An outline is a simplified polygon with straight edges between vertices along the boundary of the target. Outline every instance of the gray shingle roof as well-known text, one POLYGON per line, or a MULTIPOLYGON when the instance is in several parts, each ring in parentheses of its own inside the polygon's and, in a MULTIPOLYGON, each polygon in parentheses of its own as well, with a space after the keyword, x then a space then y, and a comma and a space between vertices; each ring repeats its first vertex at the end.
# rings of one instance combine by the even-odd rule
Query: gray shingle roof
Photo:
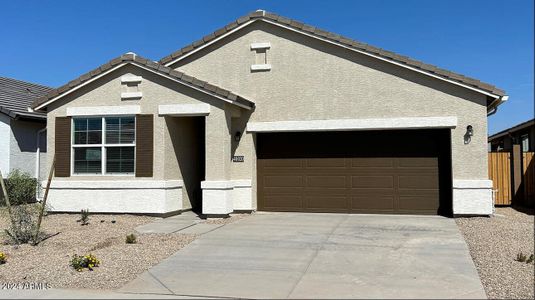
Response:
POLYGON ((79 85, 123 63, 130 63, 150 69, 155 72, 172 78, 202 90, 207 93, 219 97, 221 97, 249 108, 254 108, 254 103, 232 92, 191 76, 164 66, 155 61, 149 60, 133 53, 128 53, 115 58, 95 69, 86 73, 62 86, 56 89, 51 90, 47 93, 38 98, 32 103, 31 107, 34 108, 43 104, 49 100, 65 93, 79 85))
POLYGON ((326 31, 304 23, 261 10, 258 10, 236 20, 195 42, 182 48, 163 58, 159 62, 162 64, 166 64, 175 60, 189 53, 220 36, 251 20, 264 20, 277 23, 294 29, 304 33, 309 34, 338 43, 351 48, 377 56, 390 61, 404 64, 411 67, 416 68, 430 74, 467 85, 490 93, 499 96, 505 96, 505 91, 490 84, 482 82, 476 79, 472 78, 440 68, 436 66, 424 63, 402 55, 376 47, 333 33, 326 31))
POLYGON ((52 90, 52 88, 45 86, 4 77, 0 77, 0 113, 3 113, 13 118, 46 119, 46 115, 42 113, 31 112, 27 111, 31 104, 35 99, 44 95, 48 92, 52 90))
POLYGON ((524 129, 530 126, 535 126, 535 118, 531 119, 503 130, 492 135, 487 138, 489 142, 501 137, 507 134, 516 132, 516 131, 524 129))

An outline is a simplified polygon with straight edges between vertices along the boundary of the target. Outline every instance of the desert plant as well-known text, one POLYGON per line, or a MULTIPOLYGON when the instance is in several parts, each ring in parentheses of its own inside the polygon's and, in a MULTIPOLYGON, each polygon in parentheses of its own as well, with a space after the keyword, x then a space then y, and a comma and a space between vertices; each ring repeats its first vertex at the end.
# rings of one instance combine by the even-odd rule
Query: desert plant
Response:
POLYGON ((83 256, 79 256, 76 254, 74 254, 70 262, 70 266, 73 267, 76 271, 80 272, 87 268, 88 270, 93 271, 93 267, 98 267, 100 264, 100 262, 94 255, 90 254, 83 256))
POLYGON ((80 219, 77 221, 81 222, 81 224, 82 226, 90 224, 89 223, 89 210, 87 209, 82 209, 80 213, 80 219))
POLYGON ((515 260, 519 262, 526 262, 527 258, 527 256, 521 252, 519 252, 519 254, 518 252, 515 260))
POLYGON ((43 232, 39 232, 37 235, 37 239, 34 239, 37 231, 37 222, 39 210, 39 205, 24 204, 26 205, 19 205, 12 207, 12 215, 13 223, 5 232, 8 238, 7 243, 12 244, 22 244, 31 243, 36 244, 40 242, 44 236, 43 232))
MULTIPOLYGON (((15 206, 16 205, 26 204, 35 202, 36 191, 37 185, 37 180, 30 175, 29 173, 23 172, 17 169, 10 172, 7 179, 5 180, 7 192, 10 200, 11 205, 15 206)), ((5 205, 5 201, 2 195, 2 205, 5 205)))
POLYGON ((5 264, 7 261, 7 256, 4 254, 6 253, 0 252, 0 265, 5 264))
POLYGON ((135 235, 134 234, 130 234, 126 236, 126 243, 129 244, 135 244, 137 243, 137 239, 135 235))
POLYGON ((534 254, 532 254, 528 257, 530 258, 527 258, 526 263, 528 263, 528 264, 533 262, 534 260, 534 254))

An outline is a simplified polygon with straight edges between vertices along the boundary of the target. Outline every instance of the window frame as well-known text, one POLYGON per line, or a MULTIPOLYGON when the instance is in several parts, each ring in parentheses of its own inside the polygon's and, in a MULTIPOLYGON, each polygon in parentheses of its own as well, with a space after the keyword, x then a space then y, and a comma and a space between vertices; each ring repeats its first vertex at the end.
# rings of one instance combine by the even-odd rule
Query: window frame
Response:
POLYGON ((135 115, 85 115, 83 116, 75 116, 71 117, 71 135, 70 146, 71 176, 128 176, 132 177, 135 176, 136 164, 136 150, 137 140, 136 142, 137 134, 136 127, 137 119, 135 115), (119 118, 132 117, 134 120, 134 142, 127 144, 119 143, 121 144, 106 144, 106 118, 119 118), (107 160, 107 149, 112 147, 134 147, 134 163, 132 172, 112 172, 114 173, 107 172, 106 164, 107 160), (101 118, 101 143, 97 144, 74 144, 75 136, 75 119, 88 119, 91 118, 101 118), (74 169, 75 158, 74 151, 75 148, 101 148, 101 173, 77 173, 74 169))
POLYGON ((529 134, 525 133, 527 134, 522 134, 520 137, 520 144, 522 148, 521 147, 522 152, 529 152, 530 148, 530 143, 529 136, 530 138, 529 134), (528 146, 526 148, 528 149, 524 149, 524 145, 528 146))

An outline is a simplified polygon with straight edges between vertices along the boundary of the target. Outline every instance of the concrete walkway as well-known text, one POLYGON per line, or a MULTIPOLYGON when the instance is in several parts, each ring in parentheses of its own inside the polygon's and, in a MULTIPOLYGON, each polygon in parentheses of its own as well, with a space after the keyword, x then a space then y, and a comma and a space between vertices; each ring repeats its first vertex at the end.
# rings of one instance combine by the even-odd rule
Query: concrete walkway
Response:
POLYGON ((259 213, 208 232, 189 245, 122 288, 119 292, 126 293, 196 297, 287 298, 487 298, 484 291, 466 245, 453 219, 431 216, 355 215, 331 214, 274 213, 259 213))
POLYGON ((203 234, 212 231, 224 225, 218 224, 209 224, 203 223, 203 219, 200 218, 199 215, 191 211, 186 211, 179 215, 161 219, 154 222, 136 227, 135 230, 139 233, 161 233, 165 234, 174 233, 178 233, 203 234))

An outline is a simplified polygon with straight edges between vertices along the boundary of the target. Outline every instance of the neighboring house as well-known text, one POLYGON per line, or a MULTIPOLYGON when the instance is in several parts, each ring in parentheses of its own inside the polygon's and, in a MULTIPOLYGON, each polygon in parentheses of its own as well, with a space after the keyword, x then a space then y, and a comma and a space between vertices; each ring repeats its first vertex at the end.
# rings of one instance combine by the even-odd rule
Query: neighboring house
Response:
POLYGON ((36 98, 41 97, 52 90, 52 88, 40 85, 9 78, 0 77, 0 169, 4 177, 7 177, 10 171, 17 169, 28 173, 37 178, 43 178, 44 170, 46 166, 46 113, 30 112, 29 107, 36 98))
POLYGON ((489 136, 488 140, 489 146, 489 151, 494 152, 508 151, 512 151, 512 144, 520 144, 523 152, 535 152, 535 119, 532 119, 514 126, 489 136))
POLYGON ((489 84, 263 11, 255 11, 156 62, 129 53, 118 57, 38 99, 31 107, 48 115, 48 162, 56 157, 55 177, 51 186, 49 202, 54 211, 78 211, 167 214, 192 208, 210 216, 226 215, 234 211, 286 211, 309 212, 440 214, 492 214, 492 184, 487 175, 487 118, 507 97, 503 91, 489 84))

